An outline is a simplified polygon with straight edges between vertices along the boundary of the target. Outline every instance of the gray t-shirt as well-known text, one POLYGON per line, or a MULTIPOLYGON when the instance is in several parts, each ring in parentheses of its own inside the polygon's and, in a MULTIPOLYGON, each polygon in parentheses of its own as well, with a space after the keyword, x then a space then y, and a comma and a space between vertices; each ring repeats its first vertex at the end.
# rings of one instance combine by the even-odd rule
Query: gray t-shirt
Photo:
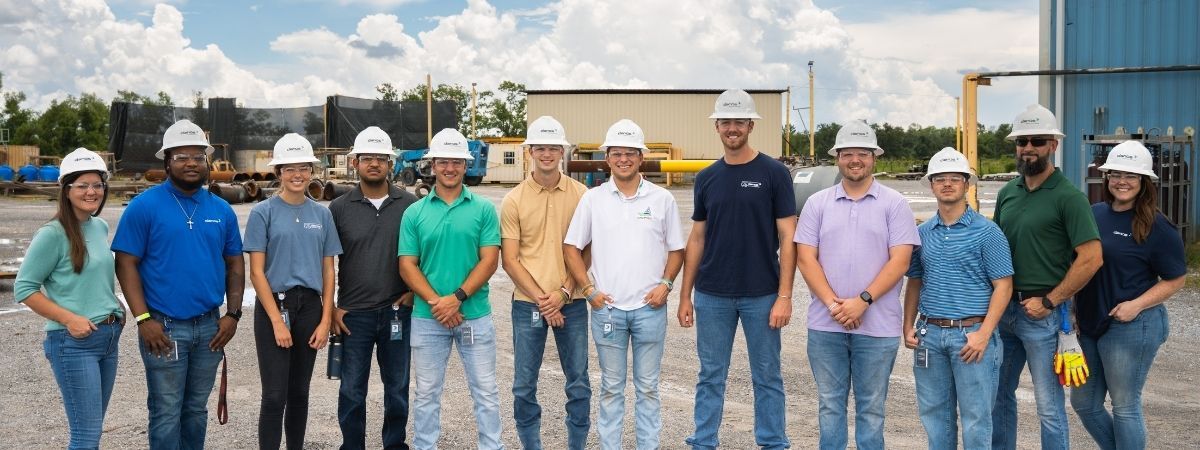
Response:
POLYGON ((244 252, 264 252, 266 256, 265 271, 272 292, 281 292, 297 286, 303 286, 322 293, 322 257, 341 255, 342 249, 330 210, 309 198, 302 205, 290 205, 277 196, 255 205, 250 214, 245 231, 243 246, 244 252))

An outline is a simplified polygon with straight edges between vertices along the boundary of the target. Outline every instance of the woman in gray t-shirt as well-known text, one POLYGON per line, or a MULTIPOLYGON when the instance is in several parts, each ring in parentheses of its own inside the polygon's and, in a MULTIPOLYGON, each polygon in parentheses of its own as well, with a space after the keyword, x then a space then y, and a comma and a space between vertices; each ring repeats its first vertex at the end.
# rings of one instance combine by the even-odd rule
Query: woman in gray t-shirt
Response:
POLYGON ((334 283, 334 257, 343 253, 330 210, 305 195, 316 162, 310 142, 291 132, 276 142, 271 164, 282 185, 277 195, 256 205, 252 210, 246 228, 243 248, 249 255, 251 280, 258 300, 255 310, 254 331, 262 390, 258 430, 260 448, 278 449, 285 426, 289 449, 302 449, 307 419, 309 386, 317 352, 327 342, 333 305, 334 283), (294 345, 306 341, 308 345, 294 345))

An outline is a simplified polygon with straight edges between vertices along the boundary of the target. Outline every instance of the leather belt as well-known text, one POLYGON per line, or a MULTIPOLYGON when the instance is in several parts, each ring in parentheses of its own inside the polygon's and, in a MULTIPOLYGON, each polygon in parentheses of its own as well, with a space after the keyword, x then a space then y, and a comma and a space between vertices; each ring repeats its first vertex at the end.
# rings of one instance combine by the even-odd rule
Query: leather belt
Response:
POLYGON ((1014 291, 1014 297, 1019 301, 1034 297, 1045 297, 1051 290, 1037 290, 1035 291, 1014 291))
POLYGON ((980 323, 984 321, 984 316, 976 316, 959 319, 931 318, 922 316, 918 319, 928 324, 944 328, 959 327, 969 327, 980 323))
POLYGON ((115 314, 110 314, 103 320, 97 323, 100 324, 112 324, 120 322, 121 317, 115 314))

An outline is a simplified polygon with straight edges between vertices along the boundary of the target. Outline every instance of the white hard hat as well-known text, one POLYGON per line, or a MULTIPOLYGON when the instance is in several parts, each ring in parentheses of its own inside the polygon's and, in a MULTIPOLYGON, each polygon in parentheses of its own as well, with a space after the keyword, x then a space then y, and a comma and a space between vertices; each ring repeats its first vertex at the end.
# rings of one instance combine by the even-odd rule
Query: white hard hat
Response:
POLYGON ((714 113, 709 116, 710 119, 762 119, 756 112, 755 104, 751 96, 746 91, 739 89, 731 89, 725 91, 717 97, 714 107, 714 113))
POLYGON ((855 120, 841 127, 836 135, 834 146, 828 152, 828 154, 836 157, 839 149, 852 148, 860 148, 871 149, 876 157, 883 154, 884 150, 878 145, 875 131, 864 120, 855 120))
POLYGON ((620 147, 635 148, 643 151, 647 149, 642 129, 635 123, 628 119, 622 119, 611 125, 607 132, 604 143, 600 147, 600 151, 606 151, 610 147, 620 147))
POLYGON ((1016 117, 1012 125, 1012 131, 1005 139, 1013 141, 1016 137, 1025 136, 1051 135, 1062 139, 1065 135, 1060 131, 1058 122, 1053 113, 1046 108, 1038 104, 1033 104, 1016 117))
POLYGON ((282 137, 275 143, 272 155, 272 160, 267 164, 270 166, 299 163, 314 163, 319 161, 314 155, 313 149, 311 144, 308 140, 296 133, 288 133, 282 137))
POLYGON ((557 120, 550 116, 541 116, 531 122, 527 130, 527 136, 522 145, 558 145, 565 148, 570 145, 566 139, 564 127, 557 120))
POLYGON ((424 159, 442 158, 474 160, 473 156, 470 154, 468 140, 458 130, 450 128, 446 128, 434 135, 430 143, 430 150, 424 155, 424 159))
POLYGON ((931 157, 928 164, 925 180, 930 182, 934 175, 945 173, 960 173, 965 175, 968 180, 974 180, 973 173, 970 168, 967 160, 962 153, 951 147, 945 147, 931 157))
POLYGON ((1148 149, 1141 142, 1129 140, 1121 143, 1111 149, 1108 154, 1104 165, 1097 169, 1103 172, 1114 170, 1149 176, 1153 180, 1157 181, 1158 177, 1153 171, 1153 159, 1148 149))
POLYGON ((159 160, 164 159, 166 150, 188 146, 198 146, 205 147, 206 155, 211 156, 215 149, 210 145, 204 132, 199 126, 186 119, 177 121, 164 132, 162 148, 154 154, 159 160))
POLYGON ((107 167, 101 156, 83 147, 76 149, 64 157, 61 164, 58 180, 61 183, 64 178, 69 175, 74 173, 81 172, 96 171, 100 173, 102 179, 106 179, 108 175, 107 167))
POLYGON ((377 126, 370 126, 359 132, 355 139, 350 155, 367 154, 385 154, 395 158, 395 153, 392 144, 390 136, 377 126))

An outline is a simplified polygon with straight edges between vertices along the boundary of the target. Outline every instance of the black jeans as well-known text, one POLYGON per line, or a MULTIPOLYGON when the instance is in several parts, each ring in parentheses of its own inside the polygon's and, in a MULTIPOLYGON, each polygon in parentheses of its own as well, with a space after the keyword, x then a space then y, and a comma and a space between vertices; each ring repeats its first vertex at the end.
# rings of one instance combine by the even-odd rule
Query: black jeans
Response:
MULTIPOLYGON (((279 449, 282 431, 286 428, 288 449, 302 449, 307 422, 310 383, 317 352, 307 344, 320 321, 322 313, 321 297, 315 290, 297 286, 285 292, 285 298, 281 301, 277 300, 289 313, 292 348, 281 348, 276 343, 272 324, 261 304, 256 304, 254 327, 255 340, 262 390, 258 429, 259 449, 279 449)), ((278 300, 278 294, 271 295, 278 300)))

